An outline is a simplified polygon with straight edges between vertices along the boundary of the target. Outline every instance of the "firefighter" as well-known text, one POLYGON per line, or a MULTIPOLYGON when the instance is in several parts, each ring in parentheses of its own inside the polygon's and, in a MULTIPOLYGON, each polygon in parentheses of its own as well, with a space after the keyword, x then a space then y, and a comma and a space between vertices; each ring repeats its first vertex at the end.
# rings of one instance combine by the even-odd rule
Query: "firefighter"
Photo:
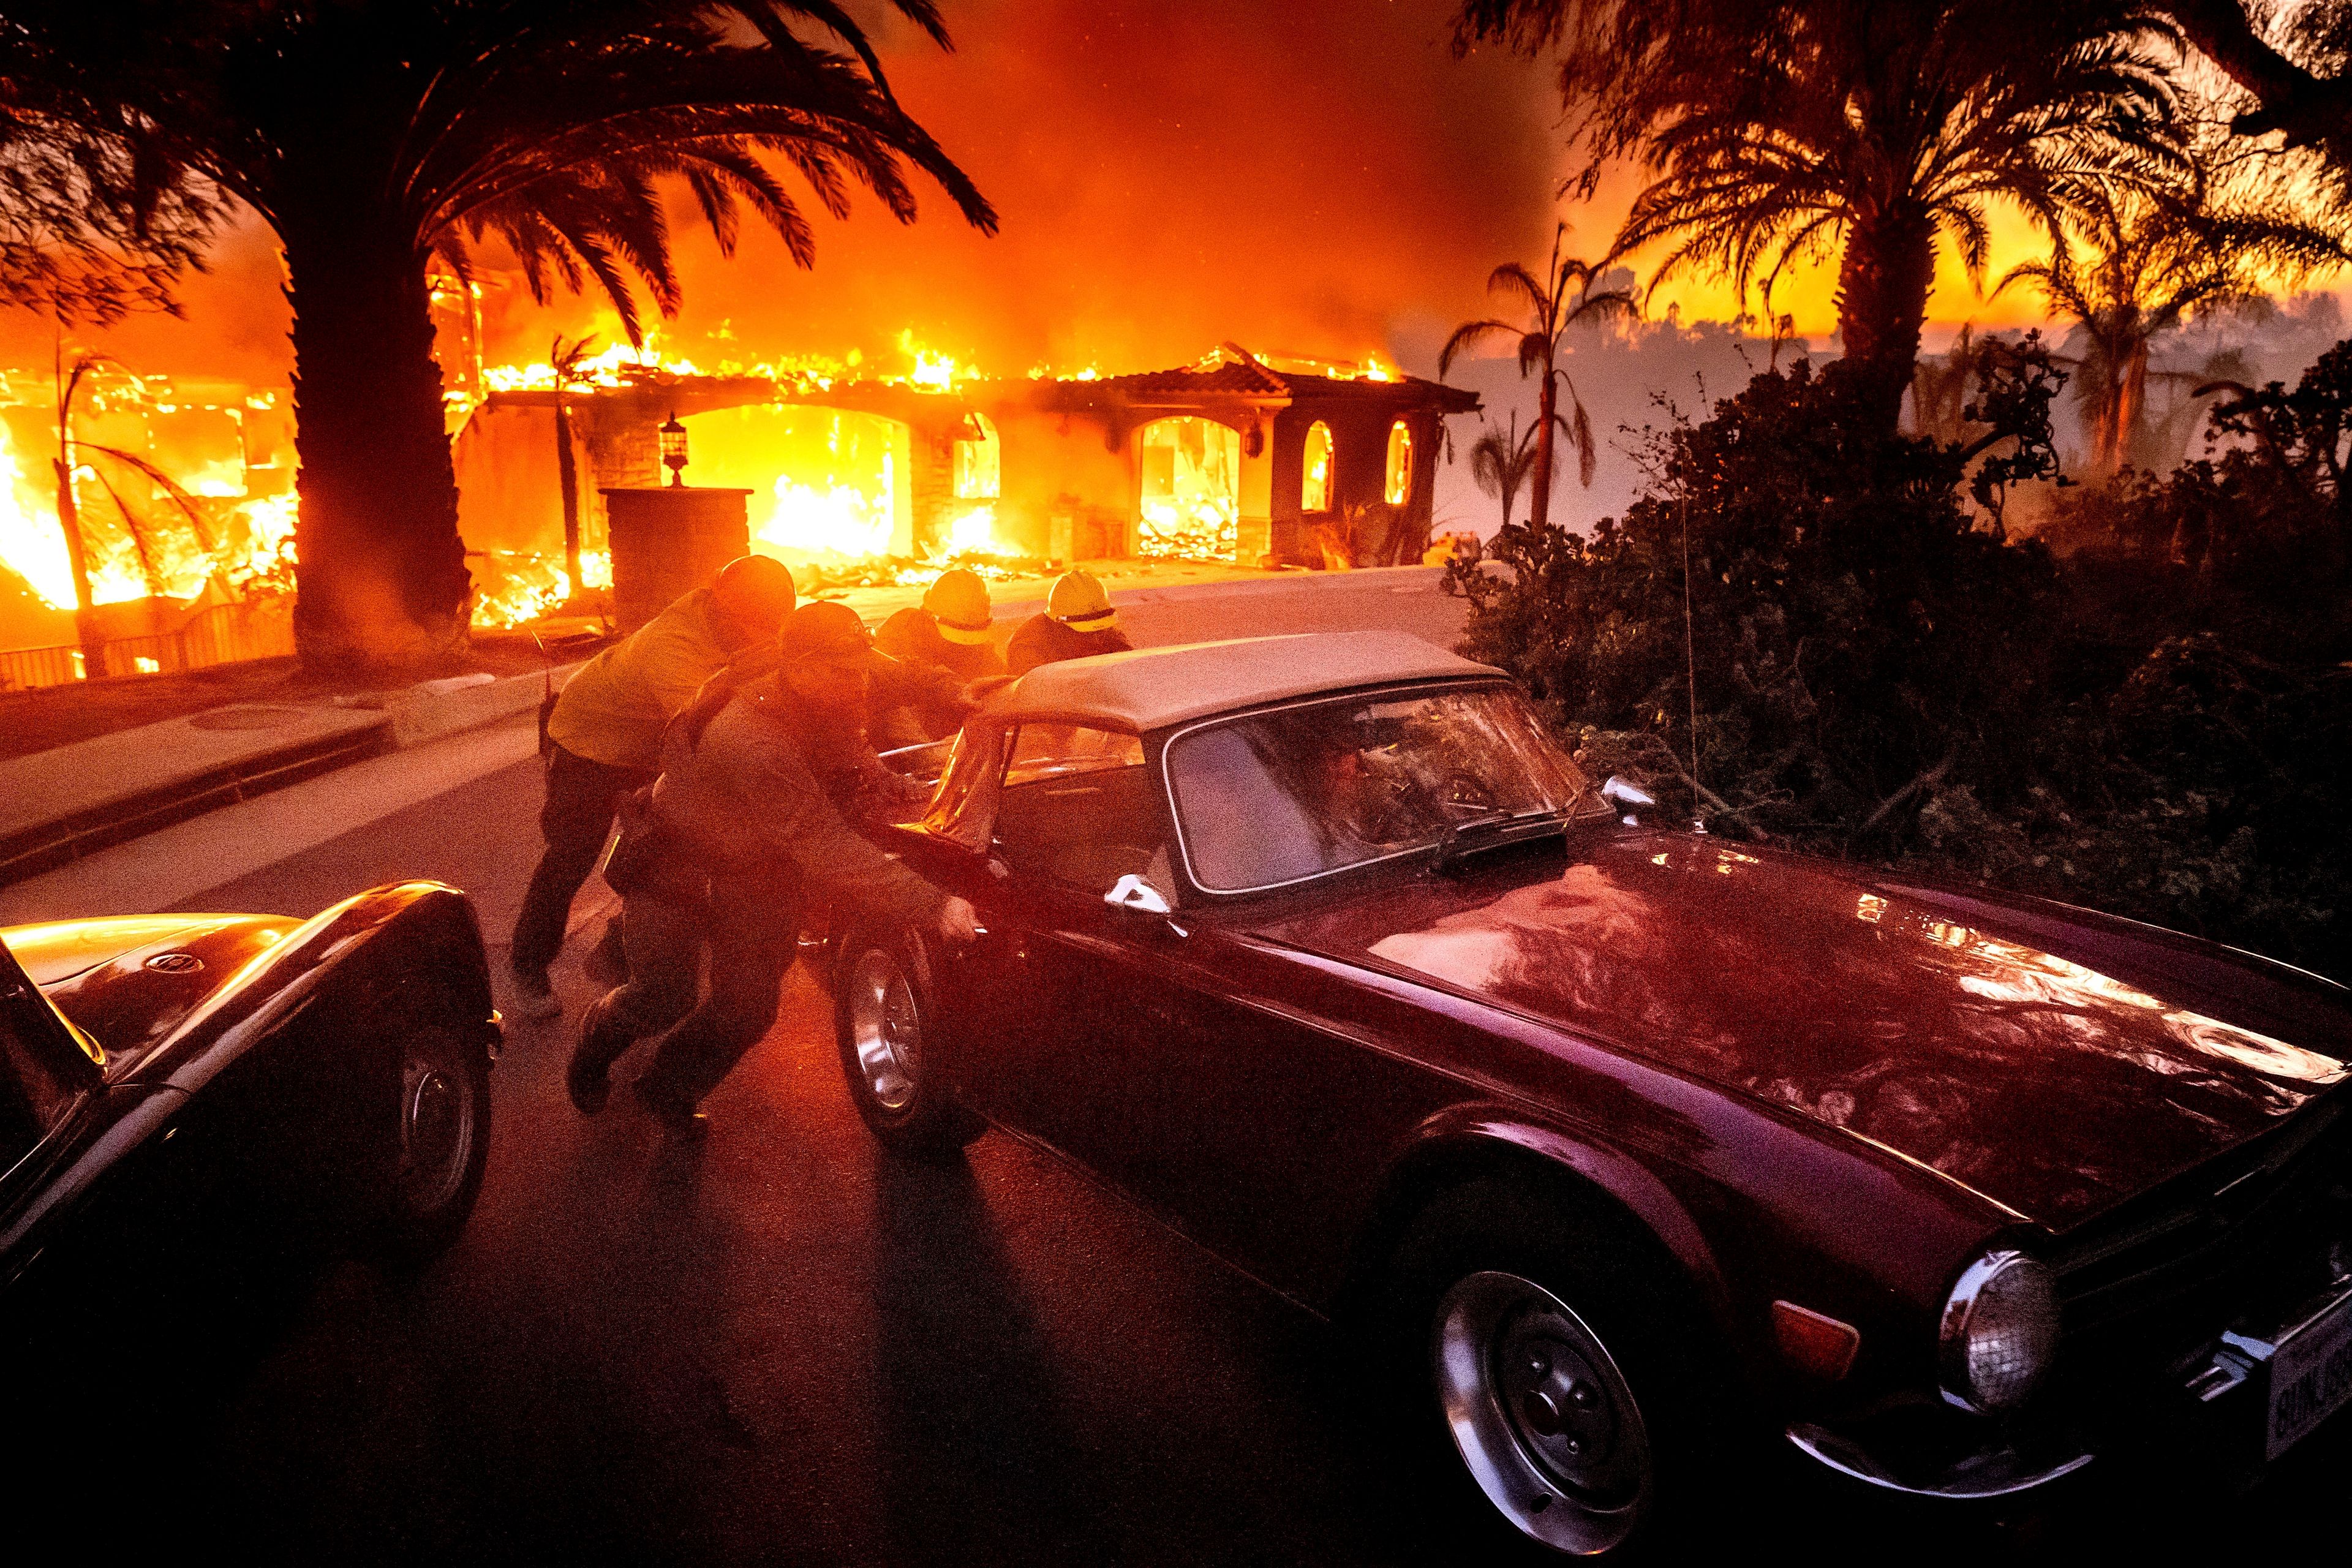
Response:
MULTIPOLYGON (((889 617, 876 635, 877 648, 905 667, 949 671, 962 684, 985 680, 1005 674, 1005 664, 992 644, 991 606, 987 585, 973 571, 958 568, 944 573, 927 589, 920 605, 903 608, 889 617)), ((919 702, 892 702, 884 689, 869 727, 873 746, 881 750, 920 744, 955 732, 968 710, 960 700, 934 699, 919 702)))
POLYGON ((852 609, 822 601, 801 606, 784 626, 773 669, 753 675, 738 666, 712 682, 671 724, 662 746, 663 773, 646 800, 643 823, 632 822, 607 873, 622 884, 630 978, 583 1015, 565 1083, 576 1108, 593 1115, 607 1100, 610 1066, 636 1041, 670 1028, 633 1091, 674 1135, 698 1138, 704 1126, 698 1104, 773 1024, 782 978, 794 956, 803 917, 812 905, 854 905, 898 927, 929 931, 958 945, 976 936, 974 910, 877 849, 848 823, 836 801, 904 805, 911 789, 859 742, 870 677, 889 668, 852 609), (709 989, 696 1006, 699 963, 708 948, 709 989))
POLYGON ((1045 612, 1031 616, 1014 632, 1006 649, 1005 663, 1010 673, 1018 677, 1043 664, 1101 654, 1129 650, 1132 645, 1116 626, 1116 612, 1099 581, 1087 572, 1074 569, 1062 574, 1052 585, 1045 612))
MULTIPOLYGON (((754 555, 734 559, 720 569, 710 585, 686 594, 636 632, 588 662, 567 682, 546 722, 551 747, 541 828, 545 847, 527 889, 509 949, 520 1015, 550 1019, 562 1011, 547 974, 563 942, 572 900, 604 846, 619 801, 656 778, 663 728, 708 680, 738 653, 774 638, 795 605, 795 587, 789 570, 774 559, 754 555)), ((605 956, 618 963, 618 942, 608 931, 605 956)))

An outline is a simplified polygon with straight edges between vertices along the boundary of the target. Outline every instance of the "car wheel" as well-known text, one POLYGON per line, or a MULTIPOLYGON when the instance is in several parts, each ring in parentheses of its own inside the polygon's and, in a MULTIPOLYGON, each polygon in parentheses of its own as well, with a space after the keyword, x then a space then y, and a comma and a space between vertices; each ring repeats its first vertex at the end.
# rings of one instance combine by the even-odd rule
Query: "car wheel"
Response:
POLYGON ((841 950, 836 985, 836 1026, 844 1075, 859 1113, 877 1139, 896 1152, 931 1159, 951 1156, 978 1135, 985 1124, 957 1101, 940 1069, 938 1038, 928 1032, 932 1011, 916 939, 909 935, 892 939, 870 932, 856 932, 841 950))
POLYGON ((398 1098, 383 1249, 395 1262, 418 1265, 448 1247, 463 1229, 477 1202, 486 1168, 490 1130, 489 1058, 484 1046, 446 1026, 427 1024, 404 1035, 396 1050, 398 1098))
POLYGON ((1512 1182, 1477 1182, 1437 1198, 1406 1228, 1374 1326, 1376 1351, 1388 1359, 1408 1457, 1474 1533, 1536 1557, 1644 1555, 1664 1538, 1687 1535, 1697 1521, 1678 1516, 1682 1477, 1700 1473, 1712 1426, 1699 1419, 1692 1368, 1712 1360, 1680 1341, 1691 1325, 1656 1258, 1620 1222, 1584 1205, 1552 1203, 1512 1182))

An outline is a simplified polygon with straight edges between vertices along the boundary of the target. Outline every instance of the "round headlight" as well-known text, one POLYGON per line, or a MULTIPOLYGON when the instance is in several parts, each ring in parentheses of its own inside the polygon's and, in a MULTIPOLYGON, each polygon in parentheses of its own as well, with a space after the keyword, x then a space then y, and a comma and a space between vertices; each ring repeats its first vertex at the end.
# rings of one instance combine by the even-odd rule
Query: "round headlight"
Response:
POLYGON ((2045 1266, 2021 1252, 1999 1250, 1985 1254, 1964 1271, 1945 1305, 1940 1330, 1943 1389, 1948 1399, 1965 1408, 1989 1414, 2009 1410, 2021 1404, 2040 1380, 2053 1357, 2058 1337, 2059 1315, 2054 1277, 2045 1266))

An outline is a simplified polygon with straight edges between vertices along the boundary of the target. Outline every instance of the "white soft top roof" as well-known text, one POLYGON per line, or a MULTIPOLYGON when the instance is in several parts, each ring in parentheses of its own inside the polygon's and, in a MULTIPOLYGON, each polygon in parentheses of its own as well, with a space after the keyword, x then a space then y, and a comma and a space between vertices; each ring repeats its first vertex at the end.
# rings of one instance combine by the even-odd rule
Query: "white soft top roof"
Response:
POLYGON ((1270 637, 1148 648, 1056 662, 1036 668, 989 702, 990 714, 1093 721, 1138 732, 1295 697, 1408 680, 1498 675, 1502 672, 1453 655, 1415 636, 1398 631, 1358 631, 1270 637))

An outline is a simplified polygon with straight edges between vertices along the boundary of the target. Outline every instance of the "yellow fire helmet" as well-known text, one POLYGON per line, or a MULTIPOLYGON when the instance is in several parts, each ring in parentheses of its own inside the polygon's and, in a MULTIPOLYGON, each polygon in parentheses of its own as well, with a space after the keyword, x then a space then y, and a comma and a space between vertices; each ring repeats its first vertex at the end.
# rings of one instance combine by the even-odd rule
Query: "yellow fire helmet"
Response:
POLYGON ((924 595, 921 608, 931 616, 945 640, 967 647, 989 643, 992 616, 990 596, 983 580, 969 569, 958 568, 947 571, 930 584, 924 595))
POLYGON ((1064 573, 1052 585, 1045 608, 1048 616, 1083 633, 1107 629, 1115 623, 1115 611, 1101 583, 1092 574, 1080 569, 1064 573))

